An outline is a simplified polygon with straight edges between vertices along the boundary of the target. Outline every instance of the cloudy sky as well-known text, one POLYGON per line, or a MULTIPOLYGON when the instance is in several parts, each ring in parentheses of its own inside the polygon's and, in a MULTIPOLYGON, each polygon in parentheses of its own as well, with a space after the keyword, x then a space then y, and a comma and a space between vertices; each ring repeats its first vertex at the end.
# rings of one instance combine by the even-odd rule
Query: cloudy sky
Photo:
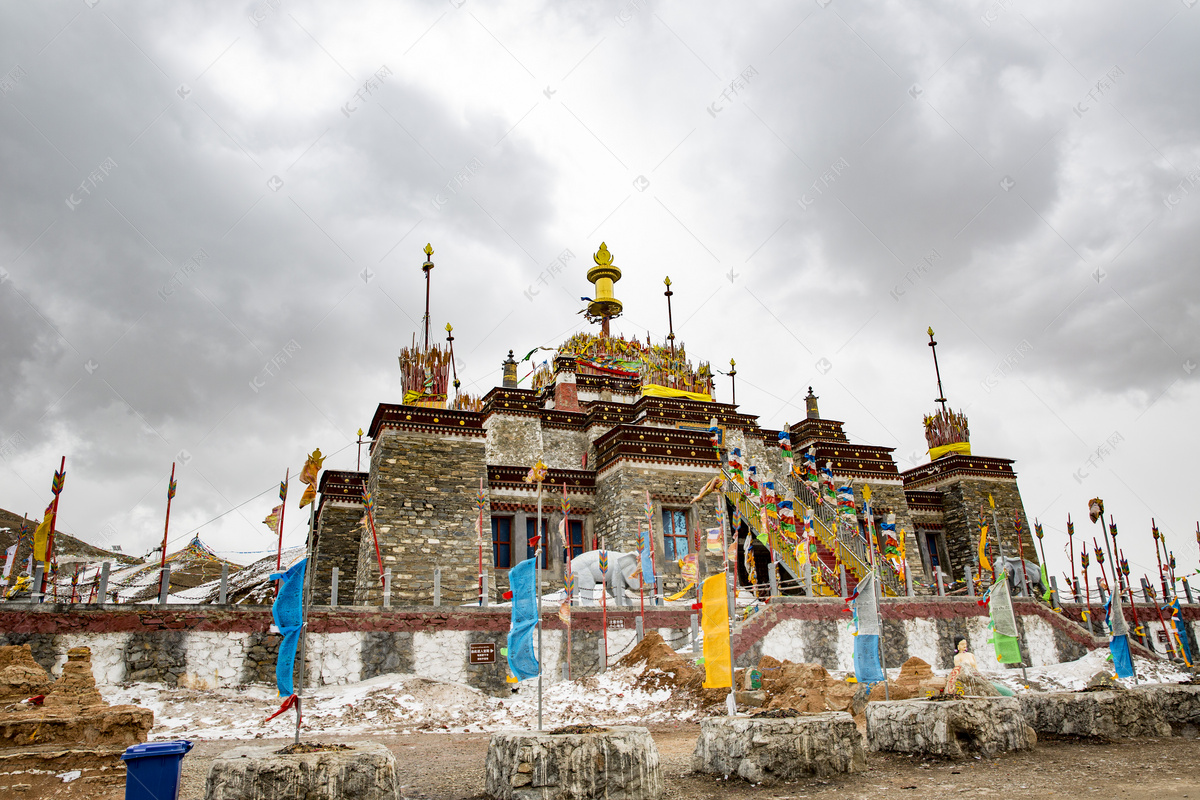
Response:
MULTIPOLYGON (((397 350, 417 332, 423 310, 422 245, 434 243, 433 330, 452 322, 464 386, 481 395, 498 382, 504 354, 557 343, 585 323, 577 313, 591 253, 605 240, 622 269, 620 332, 666 336, 663 276, 673 279, 676 335, 721 371, 736 357, 740 406, 771 428, 800 419, 807 385, 856 440, 895 448, 902 469, 926 461, 921 417, 937 397, 925 327, 936 329, 946 396, 969 415, 975 453, 1015 459, 1028 513, 1045 523, 1050 562, 1061 575, 1067 513, 1087 535, 1086 499, 1103 495, 1137 570, 1153 570, 1149 519, 1156 518, 1185 569, 1196 569, 1195 433, 1200 176, 1199 13, 1193 0, 1036 4, 1024 2, 864 3, 846 0, 745 4, 660 2, 323 4, 273 0, 247 4, 74 2, 5 7, 0 33, 0 507, 37 515, 48 500, 51 472, 68 457, 60 527, 93 543, 144 553, 161 537, 167 478, 174 460, 180 482, 171 523, 174 549, 198 529, 204 541, 243 562, 274 546, 262 520, 279 479, 316 445, 331 455, 327 467, 355 468, 355 430, 367 427, 377 403, 400 400, 397 350)), ((285 543, 302 543, 305 515, 291 507, 285 543)))

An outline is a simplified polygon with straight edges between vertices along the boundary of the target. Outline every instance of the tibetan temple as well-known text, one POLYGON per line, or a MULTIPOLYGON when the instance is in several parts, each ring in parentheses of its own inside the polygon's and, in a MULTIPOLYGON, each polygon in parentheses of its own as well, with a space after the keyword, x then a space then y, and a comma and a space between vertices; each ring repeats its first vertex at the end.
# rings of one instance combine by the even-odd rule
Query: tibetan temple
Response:
MULTIPOLYGON (((869 537, 874 537, 886 594, 937 592, 938 576, 946 583, 978 574, 977 544, 984 524, 1011 555, 1029 529, 1011 460, 973 454, 965 417, 948 409, 944 397, 925 423, 931 462, 900 472, 889 448, 851 442, 839 421, 822 417, 811 387, 806 398, 806 418, 783 431, 761 428, 757 417, 713 398, 713 372, 705 361, 694 366, 672 332, 664 344, 610 336, 609 321, 623 312, 614 288, 622 273, 602 243, 586 276, 595 288, 585 312, 599 330, 567 338, 544 364, 518 381, 518 363, 510 350, 500 385, 479 398, 460 393, 451 347, 429 343, 428 289, 423 339, 400 351, 402 403, 380 403, 369 426, 369 470, 362 472, 328 470, 321 477, 314 560, 317 576, 339 569, 342 603, 369 604, 380 603, 381 571, 391 572, 393 603, 431 605, 437 567, 443 603, 477 601, 483 582, 491 602, 503 595, 506 570, 535 553, 536 536, 546 537, 542 554, 547 586, 561 586, 565 562, 587 550, 634 551, 640 532, 651 528, 655 567, 667 593, 684 589, 693 570, 702 577, 720 568, 722 523, 736 535, 740 582, 766 585, 774 563, 777 591, 790 594, 842 595, 870 570, 869 537), (539 496, 539 487, 524 478, 539 459, 549 468, 539 496), (725 475, 723 490, 692 502, 720 469, 725 475), (365 492, 370 492, 372 513, 364 514, 365 492)), ((314 603, 329 603, 330 581, 316 580, 314 603)), ((427 244, 424 271, 428 287, 433 251, 427 244)))

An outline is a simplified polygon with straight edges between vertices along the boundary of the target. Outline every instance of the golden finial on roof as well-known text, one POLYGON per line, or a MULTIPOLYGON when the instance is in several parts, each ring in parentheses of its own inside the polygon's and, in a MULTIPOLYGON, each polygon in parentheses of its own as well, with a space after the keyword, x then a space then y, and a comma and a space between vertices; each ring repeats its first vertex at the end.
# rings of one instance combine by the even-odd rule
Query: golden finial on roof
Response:
POLYGON ((613 257, 607 248, 606 243, 602 242, 598 251, 593 256, 595 263, 600 266, 608 266, 612 264, 613 257))
POLYGON ((606 243, 602 242, 599 249, 593 256, 596 265, 588 270, 587 278, 594 286, 594 298, 588 303, 587 312, 589 320, 600 320, 602 324, 602 335, 608 336, 608 320, 621 314, 623 304, 613 295, 613 284, 621 278, 621 271, 613 262, 613 257, 607 247, 606 243))
POLYGON ((427 243, 423 249, 428 258, 433 255, 434 251, 430 243, 427 243))

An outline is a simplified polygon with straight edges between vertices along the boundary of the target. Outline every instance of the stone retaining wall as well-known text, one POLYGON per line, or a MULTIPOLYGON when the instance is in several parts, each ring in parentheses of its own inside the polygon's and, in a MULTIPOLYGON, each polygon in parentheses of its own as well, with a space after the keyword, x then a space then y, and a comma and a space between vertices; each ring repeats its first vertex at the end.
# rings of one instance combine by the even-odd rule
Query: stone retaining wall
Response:
MULTIPOLYGON (((71 646, 90 646, 97 683, 108 686, 134 680, 206 687, 273 682, 279 636, 268 632, 272 619, 268 607, 38 605, 0 604, 0 644, 30 644, 35 660, 56 674, 71 646)), ((306 675, 310 685, 350 683, 389 673, 409 673, 466 683, 493 694, 506 693, 504 647, 510 621, 508 609, 467 607, 353 610, 316 607, 310 612, 306 675), (496 645, 497 662, 485 665, 468 664, 468 645, 489 642, 496 645)), ((733 642, 738 665, 756 664, 763 654, 796 662, 815 662, 833 670, 852 670, 853 635, 841 600, 778 601, 738 627, 733 642)), ((968 598, 885 599, 882 604, 886 662, 893 668, 915 655, 937 668, 950 668, 955 637, 963 635, 981 658, 990 653, 984 610, 968 598)), ((1015 602, 1023 652, 1030 667, 1077 659, 1089 650, 1107 647, 1107 642, 1036 603, 1015 602)), ((575 676, 598 671, 602 620, 600 609, 574 609, 570 662, 575 676)), ((645 630, 656 629, 679 651, 688 648, 692 609, 680 606, 646 609, 645 630)), ((565 628, 547 605, 544 626, 547 679, 559 679, 567 650, 565 628)), ((613 663, 634 644, 637 610, 609 610, 609 663, 613 663)), ((1200 633, 1200 607, 1184 607, 1194 636, 1200 633)))

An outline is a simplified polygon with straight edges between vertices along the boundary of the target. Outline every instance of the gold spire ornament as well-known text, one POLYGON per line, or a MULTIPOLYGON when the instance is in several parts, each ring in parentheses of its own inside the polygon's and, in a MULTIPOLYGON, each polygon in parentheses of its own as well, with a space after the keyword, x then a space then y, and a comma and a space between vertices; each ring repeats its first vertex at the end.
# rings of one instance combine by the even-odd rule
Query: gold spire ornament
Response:
POLYGON ((609 320, 620 315, 624 305, 613 295, 613 284, 621 278, 621 270, 613 264, 613 257, 607 248, 606 243, 602 242, 599 249, 593 256, 595 264, 587 273, 587 280, 594 285, 594 296, 587 308, 587 316, 590 321, 600 320, 602 336, 609 336, 609 320))

